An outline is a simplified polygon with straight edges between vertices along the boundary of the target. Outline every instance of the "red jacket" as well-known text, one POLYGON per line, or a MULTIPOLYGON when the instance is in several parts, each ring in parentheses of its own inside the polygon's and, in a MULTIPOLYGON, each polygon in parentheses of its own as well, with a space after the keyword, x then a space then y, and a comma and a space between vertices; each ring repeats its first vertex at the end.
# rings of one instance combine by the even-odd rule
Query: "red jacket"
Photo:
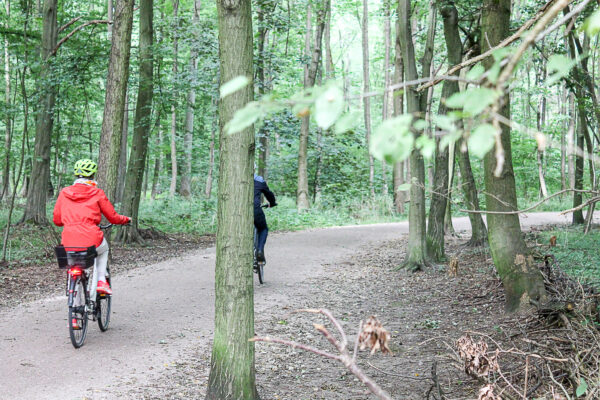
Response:
POLYGON ((118 214, 102 190, 96 187, 78 183, 63 189, 60 193, 55 206, 53 216, 53 221, 56 226, 64 226, 62 233, 62 244, 66 247, 88 247, 93 245, 97 247, 102 243, 104 236, 98 225, 101 221, 102 214, 113 224, 127 224, 131 218, 118 214))

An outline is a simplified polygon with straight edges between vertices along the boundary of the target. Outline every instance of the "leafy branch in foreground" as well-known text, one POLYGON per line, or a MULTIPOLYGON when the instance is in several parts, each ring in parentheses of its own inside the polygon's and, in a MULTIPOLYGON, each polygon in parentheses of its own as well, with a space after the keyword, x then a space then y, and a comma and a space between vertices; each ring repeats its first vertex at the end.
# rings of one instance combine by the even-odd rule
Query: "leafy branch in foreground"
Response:
POLYGON ((326 316, 339 333, 340 339, 335 338, 324 325, 315 323, 313 325, 335 348, 340 354, 335 354, 301 343, 276 338, 255 336, 249 340, 253 342, 260 342, 277 343, 311 352, 323 357, 339 361, 366 386, 375 395, 379 398, 385 400, 392 400, 392 397, 358 367, 356 360, 358 350, 371 349, 371 354, 374 354, 377 350, 381 350, 383 354, 391 352, 388 346, 390 335, 376 317, 372 316, 367 319, 366 323, 360 322, 359 331, 356 337, 352 354, 349 352, 347 347, 348 343, 346 335, 340 323, 335 318, 329 310, 323 309, 302 309, 295 312, 304 312, 316 314, 321 314, 326 316))

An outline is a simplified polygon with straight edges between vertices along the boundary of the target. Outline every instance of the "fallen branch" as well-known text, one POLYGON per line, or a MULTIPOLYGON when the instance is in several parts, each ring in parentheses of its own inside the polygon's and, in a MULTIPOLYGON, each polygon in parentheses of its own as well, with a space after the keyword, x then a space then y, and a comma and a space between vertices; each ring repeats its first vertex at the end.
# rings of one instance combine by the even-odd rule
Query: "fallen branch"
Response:
POLYGON ((389 333, 384 329, 376 318, 370 317, 366 325, 360 324, 361 328, 357 334, 354 346, 354 354, 352 355, 348 352, 346 336, 340 324, 333 316, 329 310, 323 309, 302 309, 295 312, 317 313, 326 316, 340 334, 341 341, 337 340, 323 324, 313 324, 316 330, 320 332, 338 351, 339 355, 332 354, 305 344, 274 338, 256 336, 248 340, 252 342, 266 342, 282 344, 288 346, 305 350, 321 356, 327 358, 339 361, 366 386, 377 397, 384 400, 392 400, 391 396, 361 370, 356 363, 356 350, 359 346, 363 348, 366 346, 371 347, 373 351, 379 348, 383 352, 390 351, 387 347, 387 342, 389 339, 389 333))

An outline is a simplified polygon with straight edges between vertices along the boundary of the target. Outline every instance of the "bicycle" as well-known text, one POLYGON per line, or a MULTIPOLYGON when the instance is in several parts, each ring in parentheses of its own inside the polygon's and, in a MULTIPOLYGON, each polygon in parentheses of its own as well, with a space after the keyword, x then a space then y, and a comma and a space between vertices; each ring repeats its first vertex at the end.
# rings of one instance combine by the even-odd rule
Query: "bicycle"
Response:
MULTIPOLYGON (((260 284, 264 284, 264 267, 267 261, 258 261, 257 257, 258 247, 258 236, 256 226, 254 229, 254 248, 253 257, 254 255, 253 264, 253 269, 255 274, 256 272, 260 284)), ((264 204, 260 206, 263 208, 268 208, 271 206, 268 204, 264 204)))
MULTIPOLYGON (((95 261, 97 255, 95 246, 87 247, 70 247, 68 252, 63 245, 55 247, 55 252, 58 262, 59 268, 67 270, 66 294, 68 298, 68 311, 69 333, 72 344, 75 348, 80 348, 84 343, 87 334, 88 322, 90 318, 98 323, 99 328, 104 333, 109 327, 112 298, 111 295, 95 292, 98 279, 95 261), (95 293, 95 298, 91 297, 95 293)), ((106 278, 107 282, 110 286, 110 269, 107 265, 106 278)), ((99 227, 107 230, 112 224, 99 227)))

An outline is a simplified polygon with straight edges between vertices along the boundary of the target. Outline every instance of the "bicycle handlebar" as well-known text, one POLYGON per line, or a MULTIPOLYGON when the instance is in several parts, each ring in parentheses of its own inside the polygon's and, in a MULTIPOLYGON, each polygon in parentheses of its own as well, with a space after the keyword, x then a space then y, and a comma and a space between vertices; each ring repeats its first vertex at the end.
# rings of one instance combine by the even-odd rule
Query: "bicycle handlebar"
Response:
POLYGON ((99 225, 99 227, 102 231, 103 230, 107 229, 113 226, 113 224, 111 223, 109 223, 105 225, 99 225))

